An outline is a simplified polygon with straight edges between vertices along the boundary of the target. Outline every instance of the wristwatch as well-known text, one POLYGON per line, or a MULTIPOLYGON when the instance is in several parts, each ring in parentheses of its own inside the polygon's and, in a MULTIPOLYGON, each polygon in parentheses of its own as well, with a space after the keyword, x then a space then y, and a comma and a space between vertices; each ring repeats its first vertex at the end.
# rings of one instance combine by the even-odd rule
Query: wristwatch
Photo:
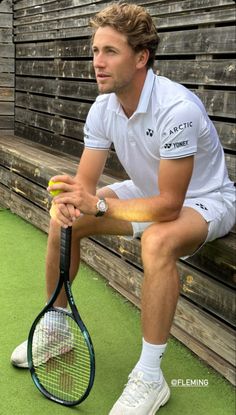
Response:
POLYGON ((105 199, 101 197, 98 201, 96 205, 97 209, 97 212, 95 216, 98 217, 102 216, 106 213, 108 209, 108 205, 105 199))

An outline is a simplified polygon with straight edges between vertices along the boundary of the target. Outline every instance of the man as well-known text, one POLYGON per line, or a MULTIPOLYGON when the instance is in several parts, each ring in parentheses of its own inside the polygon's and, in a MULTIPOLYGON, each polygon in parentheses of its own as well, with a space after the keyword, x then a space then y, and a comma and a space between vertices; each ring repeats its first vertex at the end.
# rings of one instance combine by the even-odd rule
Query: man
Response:
MULTIPOLYGON (((51 216, 46 266, 48 298, 54 289, 58 276, 60 226, 73 226, 73 236, 71 270, 71 280, 76 276, 79 264, 79 242, 83 237, 96 234, 114 234, 134 237, 141 236, 142 256, 144 275, 142 291, 142 318, 143 344, 140 358, 130 375, 128 382, 121 396, 110 411, 110 415, 152 415, 169 400, 170 392, 160 367, 174 315, 179 293, 179 279, 176 266, 178 258, 191 255, 204 243, 228 233, 234 222, 234 208, 235 198, 233 186, 227 175, 223 152, 215 129, 199 99, 184 87, 165 78, 154 75, 152 68, 159 39, 150 15, 141 6, 124 4, 112 4, 95 16, 91 23, 94 30, 92 46, 94 58, 93 62, 100 95, 90 109, 85 126, 85 148, 75 177, 57 176, 51 179, 61 183, 51 186, 48 190, 60 189, 62 193, 54 198, 51 216), (131 179, 100 189, 96 194, 96 185, 103 170, 112 142, 120 160, 131 179)), ((26 345, 25 341, 12 353, 12 364, 27 368, 26 345)), ((64 291, 55 306, 63 307, 67 305, 64 291)))

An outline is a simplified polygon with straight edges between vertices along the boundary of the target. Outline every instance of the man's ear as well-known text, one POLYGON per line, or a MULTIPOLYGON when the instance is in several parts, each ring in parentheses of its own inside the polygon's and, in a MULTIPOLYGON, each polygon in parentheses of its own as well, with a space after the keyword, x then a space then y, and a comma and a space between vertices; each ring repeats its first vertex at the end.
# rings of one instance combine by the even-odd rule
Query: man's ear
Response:
POLYGON ((148 49, 143 49, 143 50, 137 53, 137 68, 139 69, 145 66, 146 66, 147 62, 148 62, 149 56, 150 53, 148 49))

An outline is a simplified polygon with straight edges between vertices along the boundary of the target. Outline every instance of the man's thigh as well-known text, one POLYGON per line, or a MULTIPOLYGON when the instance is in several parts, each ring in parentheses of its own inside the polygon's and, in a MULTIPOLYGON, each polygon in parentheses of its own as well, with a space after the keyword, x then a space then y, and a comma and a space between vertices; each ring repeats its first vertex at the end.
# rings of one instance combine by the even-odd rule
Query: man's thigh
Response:
POLYGON ((152 223, 144 229, 142 240, 143 248, 148 241, 148 240, 152 241, 152 246, 157 246, 158 251, 163 248, 163 252, 169 255, 176 260, 181 257, 187 257, 191 255, 203 244, 206 239, 208 231, 208 225, 204 218, 196 211, 192 208, 184 207, 181 211, 179 217, 175 220, 167 222, 152 223))

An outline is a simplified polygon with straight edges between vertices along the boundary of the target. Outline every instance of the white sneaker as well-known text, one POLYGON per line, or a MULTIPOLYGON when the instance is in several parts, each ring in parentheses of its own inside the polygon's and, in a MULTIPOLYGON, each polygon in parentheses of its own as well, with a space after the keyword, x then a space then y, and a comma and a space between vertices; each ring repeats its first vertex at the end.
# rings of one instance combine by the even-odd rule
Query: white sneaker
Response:
MULTIPOLYGON (((33 360, 34 366, 38 366, 46 362, 53 357, 69 352, 73 347, 73 338, 72 334, 68 330, 68 333, 57 330, 49 330, 45 328, 39 326, 38 330, 36 330, 33 340, 33 360)), ((11 363, 15 366, 22 368, 28 368, 27 350, 27 346, 28 342, 26 340, 17 347, 13 352, 11 356, 11 363)))
POLYGON ((168 400, 170 396, 170 390, 161 371, 161 378, 159 382, 148 382, 143 380, 144 372, 137 372, 133 371, 129 376, 128 382, 121 396, 114 405, 109 414, 110 415, 155 415, 159 408, 165 404, 168 400))

